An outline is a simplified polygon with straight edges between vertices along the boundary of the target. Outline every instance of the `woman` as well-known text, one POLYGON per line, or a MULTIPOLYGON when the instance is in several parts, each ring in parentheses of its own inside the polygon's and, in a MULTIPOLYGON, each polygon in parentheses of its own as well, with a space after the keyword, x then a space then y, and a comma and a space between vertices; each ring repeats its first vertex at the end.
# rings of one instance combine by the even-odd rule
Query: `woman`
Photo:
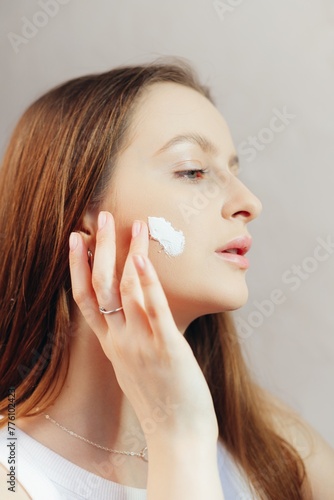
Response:
MULTIPOLYGON (((133 67, 122 67, 103 74, 77 78, 46 93, 25 112, 12 137, 1 172, 0 194, 2 247, 1 272, 1 378, 2 450, 6 445, 14 411, 16 441, 10 442, 15 453, 17 447, 17 469, 12 469, 2 452, 2 475, 9 474, 21 494, 36 498, 96 498, 174 500, 258 498, 271 499, 332 498, 334 453, 308 425, 252 382, 246 368, 229 311, 241 307, 247 299, 245 276, 248 263, 245 254, 252 245, 247 226, 261 211, 260 201, 238 180, 236 152, 225 121, 214 106, 207 89, 200 84, 190 68, 181 63, 157 63, 133 67)), ((1 492, 4 499, 11 484, 1 480, 1 492)))

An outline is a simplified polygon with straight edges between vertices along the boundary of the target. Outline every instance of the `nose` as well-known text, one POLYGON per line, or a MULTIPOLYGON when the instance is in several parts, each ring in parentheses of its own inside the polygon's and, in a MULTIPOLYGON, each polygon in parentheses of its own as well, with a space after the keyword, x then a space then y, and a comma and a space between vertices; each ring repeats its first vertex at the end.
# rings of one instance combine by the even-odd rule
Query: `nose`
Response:
POLYGON ((231 174, 228 192, 227 196, 224 200, 222 208, 222 216, 226 219, 238 219, 247 223, 259 216, 262 210, 262 204, 260 200, 242 183, 240 179, 231 174))

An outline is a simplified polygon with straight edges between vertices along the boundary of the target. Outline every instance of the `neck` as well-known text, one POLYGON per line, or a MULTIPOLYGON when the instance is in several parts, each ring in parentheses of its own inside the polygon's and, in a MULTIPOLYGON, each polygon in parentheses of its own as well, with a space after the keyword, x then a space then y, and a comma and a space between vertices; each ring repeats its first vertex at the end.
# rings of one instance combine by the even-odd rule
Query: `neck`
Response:
MULTIPOLYGON (((76 326, 71 336, 70 357, 69 368, 64 385, 54 404, 47 409, 46 413, 60 424, 91 441, 103 446, 124 451, 141 451, 146 444, 145 438, 136 414, 118 384, 112 364, 105 355, 95 334, 91 330, 79 313, 74 322, 76 326)), ((183 334, 190 322, 180 318, 178 330, 183 334)), ((52 425, 50 421, 46 423, 52 425)))
POLYGON ((86 327, 76 329, 77 333, 71 339, 71 349, 69 369, 63 389, 54 404, 48 410, 50 416, 68 428, 96 443, 112 448, 123 450, 139 451, 145 444, 145 439, 138 420, 130 404, 119 387, 111 362, 106 357, 94 333, 86 327))
MULTIPOLYGON (((55 402, 44 411, 61 425, 92 442, 105 447, 122 451, 140 452, 146 445, 145 437, 135 413, 118 385, 112 365, 105 355, 95 334, 83 323, 78 322, 77 327, 71 337, 71 343, 69 367, 65 382, 55 402)), ((45 446, 78 466, 103 477, 120 483, 142 488, 146 486, 147 462, 140 457, 130 457, 109 453, 70 435, 39 413, 37 416, 17 419, 17 426, 45 446)))

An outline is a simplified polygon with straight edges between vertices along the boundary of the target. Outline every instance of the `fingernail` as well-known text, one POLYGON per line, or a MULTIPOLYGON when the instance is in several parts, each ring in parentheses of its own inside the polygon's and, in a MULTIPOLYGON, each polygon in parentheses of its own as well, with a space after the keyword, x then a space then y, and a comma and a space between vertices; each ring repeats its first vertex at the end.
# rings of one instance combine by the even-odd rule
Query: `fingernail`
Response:
POLYGON ((78 237, 77 233, 74 232, 70 234, 69 244, 71 252, 72 251, 73 251, 77 248, 78 242, 78 237))
POLYGON ((141 222, 139 221, 134 221, 132 228, 132 237, 134 238, 140 233, 141 227, 141 222))
POLYGON ((98 229, 101 230, 104 226, 106 222, 107 218, 107 216, 105 212, 100 212, 98 218, 98 229))
POLYGON ((143 271, 145 267, 145 262, 144 258, 140 255, 134 255, 132 256, 136 266, 141 270, 143 271))

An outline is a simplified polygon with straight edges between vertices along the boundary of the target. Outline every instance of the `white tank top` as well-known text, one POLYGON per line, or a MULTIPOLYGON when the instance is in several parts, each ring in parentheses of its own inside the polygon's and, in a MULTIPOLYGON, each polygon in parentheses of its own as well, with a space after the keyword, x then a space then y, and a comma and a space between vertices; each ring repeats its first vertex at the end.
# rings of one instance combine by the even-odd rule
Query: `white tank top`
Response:
MULTIPOLYGON (((17 479, 30 495, 33 500, 93 500, 146 500, 146 490, 122 485, 105 479, 85 470, 62 457, 37 441, 21 430, 17 428, 15 434, 16 438, 16 475, 17 479)), ((225 500, 253 500, 257 497, 250 489, 242 473, 237 467, 229 454, 221 443, 218 443, 218 466, 225 500)), ((7 433, 7 428, 2 428, 0 432, 0 463, 8 469, 8 444, 10 439, 7 433)), ((14 498, 13 493, 8 492, 8 498, 14 498)))

